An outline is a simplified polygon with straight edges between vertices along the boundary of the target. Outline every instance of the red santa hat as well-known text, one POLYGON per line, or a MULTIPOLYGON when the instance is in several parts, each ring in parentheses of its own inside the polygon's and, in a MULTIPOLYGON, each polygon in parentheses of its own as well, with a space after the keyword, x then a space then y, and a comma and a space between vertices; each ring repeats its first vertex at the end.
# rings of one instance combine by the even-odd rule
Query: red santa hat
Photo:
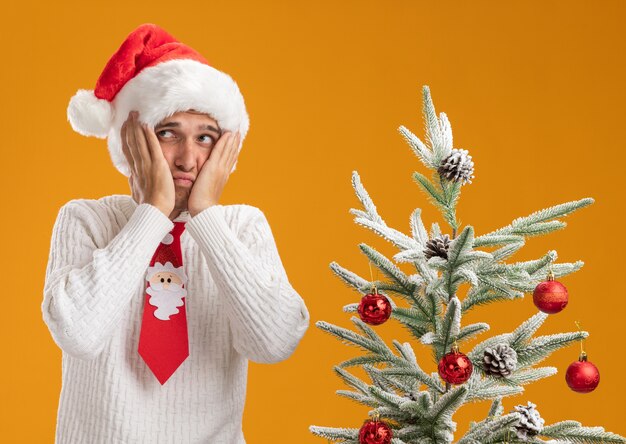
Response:
POLYGON ((68 120, 75 131, 83 135, 107 139, 109 152, 114 165, 122 174, 129 177, 131 172, 122 150, 120 134, 121 127, 131 110, 138 110, 140 121, 152 127, 177 112, 191 109, 211 115, 223 130, 240 132, 240 147, 249 129, 249 119, 243 98, 235 81, 228 75, 214 68, 195 50, 181 43, 155 24, 143 24, 129 34, 120 47, 108 61, 93 90, 80 89, 71 99, 67 111, 68 120))

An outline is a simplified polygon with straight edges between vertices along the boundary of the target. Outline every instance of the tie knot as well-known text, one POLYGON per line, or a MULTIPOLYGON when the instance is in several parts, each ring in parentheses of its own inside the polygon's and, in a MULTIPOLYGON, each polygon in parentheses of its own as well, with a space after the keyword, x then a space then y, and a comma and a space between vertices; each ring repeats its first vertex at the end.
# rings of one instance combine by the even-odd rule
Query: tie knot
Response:
POLYGON ((184 231, 185 229, 185 221, 176 221, 175 223, 174 221, 174 226, 171 232, 174 235, 180 237, 184 231))

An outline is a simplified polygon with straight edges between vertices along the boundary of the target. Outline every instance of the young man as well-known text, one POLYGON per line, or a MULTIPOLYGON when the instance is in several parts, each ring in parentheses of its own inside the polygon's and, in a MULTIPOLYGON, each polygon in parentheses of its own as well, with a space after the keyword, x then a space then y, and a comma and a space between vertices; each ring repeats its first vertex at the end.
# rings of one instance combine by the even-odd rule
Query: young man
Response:
POLYGON ((57 421, 56 443, 182 443, 245 444, 241 425, 246 388, 248 362, 275 363, 290 357, 309 326, 309 313, 303 300, 289 283, 266 218, 258 208, 248 205, 219 205, 220 195, 235 164, 249 125, 243 99, 233 79, 209 66, 200 55, 154 25, 146 24, 133 31, 109 61, 93 91, 80 90, 71 100, 67 115, 73 128, 81 134, 107 138, 113 165, 130 179, 131 195, 114 195, 95 200, 74 199, 61 208, 53 230, 42 305, 43 318, 62 353, 63 377, 57 421))

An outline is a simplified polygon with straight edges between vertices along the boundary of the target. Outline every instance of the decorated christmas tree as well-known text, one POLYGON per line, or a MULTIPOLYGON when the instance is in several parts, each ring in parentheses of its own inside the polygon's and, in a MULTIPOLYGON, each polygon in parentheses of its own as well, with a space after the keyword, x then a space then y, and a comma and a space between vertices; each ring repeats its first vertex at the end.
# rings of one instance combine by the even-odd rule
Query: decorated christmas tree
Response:
POLYGON ((553 250, 534 260, 515 262, 505 261, 525 245, 526 238, 547 234, 565 227, 566 223, 558 219, 593 203, 592 197, 564 203, 515 219, 511 224, 478 236, 471 225, 461 226, 455 212, 463 185, 471 184, 475 166, 467 150, 454 148, 451 127, 445 113, 436 114, 428 86, 423 87, 423 111, 427 138, 425 143, 403 126, 398 129, 418 158, 431 173, 430 177, 415 171, 413 177, 420 188, 440 211, 452 232, 445 235, 435 221, 427 232, 418 207, 410 216, 410 236, 390 227, 378 213, 357 172, 352 173, 352 185, 364 209, 350 209, 357 223, 375 232, 400 251, 390 259, 364 243, 358 245, 370 264, 369 280, 333 262, 329 268, 347 285, 359 293, 362 301, 346 305, 343 311, 356 314, 351 319, 358 332, 318 320, 316 326, 347 344, 358 347, 366 353, 336 365, 334 370, 352 390, 338 390, 337 394, 369 407, 369 418, 354 428, 310 426, 312 433, 333 442, 378 444, 441 443, 475 444, 480 443, 548 442, 569 443, 625 443, 626 439, 599 427, 586 427, 573 419, 546 425, 540 414, 541 408, 529 401, 505 413, 502 398, 522 394, 525 385, 557 373, 557 368, 538 365, 556 350, 581 340, 581 356, 565 371, 565 379, 572 390, 584 393, 593 391, 599 384, 599 370, 586 356, 582 344, 588 333, 581 330, 537 337, 536 332, 549 316, 564 309, 568 301, 567 289, 558 279, 581 269, 583 262, 557 263, 557 253, 553 250), (489 325, 483 322, 464 325, 462 315, 482 305, 522 298, 530 292, 538 312, 510 332, 487 338, 467 351, 461 351, 465 342, 489 331, 489 325), (404 326, 415 340, 431 349, 432 355, 418 358, 411 343, 394 340, 389 346, 376 331, 376 327, 390 319, 404 326), (455 438, 456 425, 452 416, 462 405, 478 401, 491 402, 491 408, 484 419, 471 423, 465 436, 455 438), (346 369, 361 366, 370 381, 361 380, 346 369), (375 280, 371 272, 372 264, 384 275, 385 279, 375 280), (416 267, 414 275, 403 272, 398 263, 416 267), (463 296, 457 293, 463 283, 468 289, 463 296))

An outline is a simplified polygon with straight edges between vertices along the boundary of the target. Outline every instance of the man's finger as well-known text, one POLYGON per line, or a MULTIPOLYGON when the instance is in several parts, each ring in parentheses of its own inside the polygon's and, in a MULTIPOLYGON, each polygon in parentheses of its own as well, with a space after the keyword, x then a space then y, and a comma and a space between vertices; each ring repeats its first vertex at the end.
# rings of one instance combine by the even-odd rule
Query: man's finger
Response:
POLYGON ((137 145, 136 144, 138 154, 141 156, 142 162, 145 168, 145 171, 149 171, 152 160, 150 152, 148 150, 147 144, 144 132, 140 122, 137 115, 133 123, 133 128, 137 145))
POLYGON ((211 152, 211 156, 215 155, 216 160, 219 164, 224 157, 224 152, 228 149, 228 144, 231 140, 232 136, 232 132, 229 131, 222 134, 215 147, 211 152))
POLYGON ((122 148, 123 153, 130 167, 130 172, 134 171, 134 161, 132 156, 130 152, 127 140, 127 125, 128 121, 125 121, 122 127, 120 132, 122 148))
POLYGON ((163 153, 161 148, 160 143, 153 129, 146 124, 142 124, 142 128, 147 141, 148 146, 152 160, 155 161, 161 157, 163 157, 163 153))
POLYGON ((141 160, 138 153, 135 138, 135 133, 132 127, 133 125, 133 119, 131 115, 129 122, 127 120, 126 140, 134 165, 134 171, 138 174, 144 174, 140 170, 142 167, 141 160))
POLYGON ((229 153, 228 159, 227 166, 232 167, 233 164, 238 155, 239 151, 239 145, 240 137, 239 132, 237 132, 232 139, 233 139, 231 144, 230 145, 229 153))
POLYGON ((129 177, 129 183, 131 191, 131 195, 136 202, 139 203, 143 203, 141 202, 140 201, 140 196, 137 189, 137 186, 135 182, 135 178, 134 174, 130 173, 132 174, 129 177))

